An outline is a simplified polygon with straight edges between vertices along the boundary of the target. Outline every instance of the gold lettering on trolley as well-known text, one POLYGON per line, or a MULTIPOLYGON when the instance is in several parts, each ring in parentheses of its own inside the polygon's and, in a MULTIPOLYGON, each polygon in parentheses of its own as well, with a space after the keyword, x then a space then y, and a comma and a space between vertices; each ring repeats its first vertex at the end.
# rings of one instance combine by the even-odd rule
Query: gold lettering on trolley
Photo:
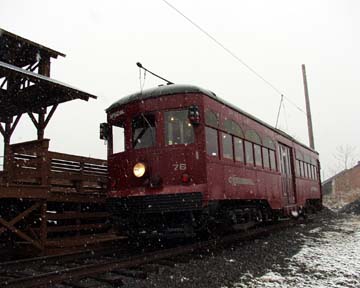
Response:
POLYGON ((231 185, 235 186, 242 185, 255 185, 254 181, 252 179, 246 178, 242 178, 234 176, 230 176, 228 179, 228 181, 231 185))

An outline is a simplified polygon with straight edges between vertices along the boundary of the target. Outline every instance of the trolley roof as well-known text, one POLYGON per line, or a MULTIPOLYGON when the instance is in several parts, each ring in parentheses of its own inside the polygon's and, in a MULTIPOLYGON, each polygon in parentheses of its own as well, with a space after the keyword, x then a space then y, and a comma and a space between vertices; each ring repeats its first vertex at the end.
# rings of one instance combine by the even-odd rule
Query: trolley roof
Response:
POLYGON ((304 144, 301 143, 286 133, 268 124, 254 116, 243 110, 223 99, 219 97, 213 92, 194 85, 176 84, 172 84, 168 85, 163 85, 138 92, 134 93, 122 98, 114 103, 108 108, 107 107, 106 112, 109 112, 123 105, 131 103, 131 102, 140 101, 152 98, 163 97, 170 96, 176 94, 190 94, 199 93, 204 94, 217 101, 227 106, 252 119, 262 125, 285 137, 310 150, 316 153, 317 152, 304 144))

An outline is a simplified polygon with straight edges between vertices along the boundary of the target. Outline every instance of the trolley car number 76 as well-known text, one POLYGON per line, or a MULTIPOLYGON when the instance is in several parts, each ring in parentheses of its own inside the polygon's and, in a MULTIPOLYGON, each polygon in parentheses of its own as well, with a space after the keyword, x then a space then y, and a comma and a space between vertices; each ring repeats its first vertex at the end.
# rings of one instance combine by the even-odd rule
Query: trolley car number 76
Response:
POLYGON ((174 171, 183 171, 187 169, 186 163, 175 163, 177 164, 172 164, 174 171))

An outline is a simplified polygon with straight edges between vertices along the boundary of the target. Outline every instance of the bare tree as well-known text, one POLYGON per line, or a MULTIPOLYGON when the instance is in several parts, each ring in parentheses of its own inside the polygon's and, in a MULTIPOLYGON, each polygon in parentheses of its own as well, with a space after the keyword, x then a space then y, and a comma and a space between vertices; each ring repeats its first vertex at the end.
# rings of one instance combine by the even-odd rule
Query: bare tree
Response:
POLYGON ((348 145, 341 145, 336 148, 336 152, 333 155, 336 160, 337 160, 338 164, 338 168, 341 170, 347 169, 355 165, 356 163, 356 148, 355 146, 351 146, 347 144, 348 145))

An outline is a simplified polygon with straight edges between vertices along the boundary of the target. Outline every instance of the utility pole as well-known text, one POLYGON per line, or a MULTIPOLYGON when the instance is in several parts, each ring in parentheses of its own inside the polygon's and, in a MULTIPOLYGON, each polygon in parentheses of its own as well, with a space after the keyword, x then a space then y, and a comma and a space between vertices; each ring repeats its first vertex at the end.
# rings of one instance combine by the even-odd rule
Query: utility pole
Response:
POLYGON ((314 142, 313 130, 312 123, 312 119, 311 114, 309 97, 307 81, 305 66, 306 65, 302 64, 302 70, 304 87, 305 97, 306 106, 307 118, 308 128, 309 140, 309 144, 312 149, 315 149, 314 142))

